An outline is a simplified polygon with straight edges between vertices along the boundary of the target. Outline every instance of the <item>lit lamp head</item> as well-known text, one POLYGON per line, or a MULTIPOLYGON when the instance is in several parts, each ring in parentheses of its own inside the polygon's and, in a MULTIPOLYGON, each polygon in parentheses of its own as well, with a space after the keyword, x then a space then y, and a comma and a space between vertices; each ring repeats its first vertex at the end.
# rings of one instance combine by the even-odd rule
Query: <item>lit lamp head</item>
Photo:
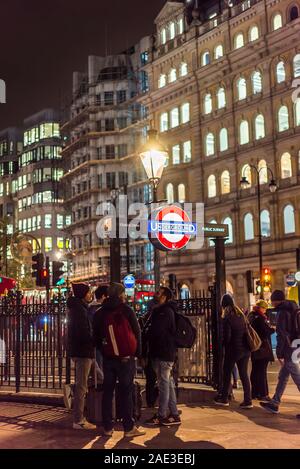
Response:
POLYGON ((242 189, 247 189, 250 185, 249 180, 248 182, 247 177, 243 176, 240 182, 240 184, 242 189))
POLYGON ((271 193, 275 193, 277 189, 277 185, 275 180, 273 178, 270 182, 269 186, 271 193))
POLYGON ((157 137, 157 130, 151 129, 148 133, 148 139, 145 145, 141 149, 139 153, 141 160, 148 178, 150 182, 157 186, 162 176, 163 171, 168 157, 168 152, 166 148, 160 143, 157 137))

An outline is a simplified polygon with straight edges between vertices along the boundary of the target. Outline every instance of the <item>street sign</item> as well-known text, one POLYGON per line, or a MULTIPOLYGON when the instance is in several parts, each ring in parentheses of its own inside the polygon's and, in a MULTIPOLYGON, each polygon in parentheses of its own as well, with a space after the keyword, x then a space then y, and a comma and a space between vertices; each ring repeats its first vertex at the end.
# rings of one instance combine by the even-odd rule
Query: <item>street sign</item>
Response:
POLYGON ((295 276, 295 280, 298 282, 300 282, 300 271, 299 271, 297 272, 296 272, 295 276))
POLYGON ((288 274, 286 277, 286 282, 287 286, 291 287, 295 286, 296 282, 295 273, 291 273, 293 274, 288 274))
POLYGON ((128 275, 124 278, 123 282, 125 289, 131 289, 135 287, 135 278, 132 274, 128 275))
POLYGON ((229 236, 229 232, 228 225, 224 224, 206 224, 201 228, 204 232, 204 236, 208 238, 212 238, 221 237, 226 238, 229 236))

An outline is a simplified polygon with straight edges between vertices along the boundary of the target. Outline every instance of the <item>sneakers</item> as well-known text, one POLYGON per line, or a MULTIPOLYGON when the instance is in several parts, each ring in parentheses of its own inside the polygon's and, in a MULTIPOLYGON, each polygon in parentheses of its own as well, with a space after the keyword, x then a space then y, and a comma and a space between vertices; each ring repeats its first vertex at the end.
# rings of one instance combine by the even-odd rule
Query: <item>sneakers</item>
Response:
POLYGON ((66 384, 65 383, 63 390, 63 396, 64 404, 67 410, 71 410, 72 408, 74 393, 74 385, 66 384))
POLYGON ((243 402, 240 404, 240 408, 245 409, 252 409, 253 407, 253 406, 252 402, 243 402))
POLYGON ((150 426, 159 426, 160 424, 160 420, 157 414, 154 415, 154 416, 149 419, 145 421, 145 425, 150 426))
POLYGON ((133 427, 132 431, 124 432, 124 437, 129 438, 137 437, 145 435, 147 433, 143 430, 139 430, 137 427, 133 427))
POLYGON ((170 416, 166 418, 160 419, 160 423, 163 427, 164 426, 181 425, 181 419, 179 415, 173 416, 174 415, 170 415, 170 416))
POLYGON ((274 414, 278 414, 279 412, 279 406, 276 404, 272 402, 260 402, 260 406, 264 409, 274 414))
POLYGON ((77 423, 73 423, 73 429, 78 430, 96 430, 97 426, 91 423, 86 420, 81 421, 83 422, 77 423))
POLYGON ((229 405, 229 404, 228 400, 222 398, 222 397, 219 396, 214 399, 214 403, 219 406, 221 406, 228 407, 229 405))

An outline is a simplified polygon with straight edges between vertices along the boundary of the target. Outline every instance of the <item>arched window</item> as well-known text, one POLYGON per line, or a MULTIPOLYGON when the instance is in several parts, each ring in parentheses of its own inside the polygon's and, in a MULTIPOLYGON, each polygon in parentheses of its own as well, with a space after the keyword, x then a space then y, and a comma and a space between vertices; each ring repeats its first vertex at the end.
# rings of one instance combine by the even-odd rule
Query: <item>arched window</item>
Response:
POLYGON ((259 173, 260 184, 264 184, 268 183, 268 173, 267 164, 265 160, 260 160, 258 165, 259 173))
POLYGON ((261 216, 261 235, 264 237, 270 237, 271 233, 271 232, 270 214, 268 210, 263 210, 261 213, 260 218, 261 216))
POLYGON ((284 179, 291 177, 292 177, 292 168, 291 155, 288 153, 284 153, 281 158, 281 178, 284 179))
POLYGON ((249 184, 248 187, 251 187, 252 185, 252 174, 250 166, 247 164, 243 166, 241 172, 241 178, 246 177, 247 180, 249 184))
POLYGON ((237 82, 238 98, 238 100, 242 100, 246 98, 247 96, 247 84, 245 78, 239 78, 237 82))
POLYGON ((167 83, 167 79, 165 74, 161 74, 159 80, 159 88, 161 88, 165 87, 167 83))
POLYGON ((172 68, 169 73, 169 82, 171 83, 176 81, 177 79, 177 72, 175 68, 172 68))
POLYGON ((169 26, 169 34, 170 40, 174 39, 176 34, 175 23, 173 22, 171 22, 169 26))
POLYGON ((165 44, 167 39, 166 32, 166 28, 163 28, 161 31, 161 43, 164 44, 165 44))
POLYGON ((216 197, 217 192, 216 183, 216 178, 214 175, 210 175, 208 178, 208 197, 211 198, 216 197))
POLYGON ((285 106, 281 106, 278 112, 278 128, 279 132, 285 131, 285 130, 289 129, 289 114, 287 106, 283 105, 285 106))
POLYGON ((279 13, 277 13, 273 18, 273 29, 274 31, 281 28, 283 23, 282 20, 282 15, 279 13))
POLYGON ((235 37, 234 42, 234 48, 237 49, 238 49, 244 46, 244 37, 242 33, 238 33, 235 37))
POLYGON ((226 107, 226 98, 225 89, 220 87, 217 93, 218 109, 222 109, 222 108, 226 107))
POLYGON ((225 244, 228 244, 233 243, 233 228, 232 219, 230 217, 226 217, 223 221, 222 224, 227 224, 228 226, 229 234, 228 238, 225 242, 225 244))
POLYGON ((210 53, 211 52, 207 51, 202 54, 202 61, 201 59, 202 66, 206 66, 206 65, 210 64, 210 53))
POLYGON ((215 139, 213 133, 208 133, 206 137, 206 156, 210 156, 215 154, 215 139))
POLYGON ((204 102, 204 110, 205 114, 210 114, 212 111, 212 97, 210 93, 209 93, 205 95, 204 102))
POLYGON ((259 37, 259 30, 257 26, 254 26, 250 28, 249 34, 249 38, 250 42, 257 40, 259 37))
POLYGON ((300 97, 298 97, 296 101, 294 107, 295 105, 295 125, 298 126, 300 125, 300 97))
MULTIPOLYGON (((209 246, 211 247, 215 246, 215 244, 213 240, 211 239, 209 239, 209 246)), ((209 221, 209 224, 217 224, 217 221, 214 219, 213 219, 209 221)))
POLYGON ((244 227, 245 239, 246 241, 255 239, 254 238, 254 227, 253 216, 251 213, 247 213, 244 218, 244 227))
POLYGON ((290 21, 292 21, 298 18, 299 16, 299 11, 297 6, 293 6, 290 11, 289 17, 290 21))
POLYGON ((219 135, 220 141, 219 140, 220 147, 220 151, 222 152, 227 150, 228 148, 228 132, 226 128, 222 128, 219 135))
POLYGON ((223 57, 224 54, 223 45, 219 44, 221 45, 216 46, 214 51, 214 55, 215 59, 219 59, 219 58, 223 57))
POLYGON ((294 77, 297 78, 295 77, 300 77, 300 54, 298 54, 294 57, 293 62, 294 77))
POLYGON ((169 204, 172 203, 174 203, 174 188, 172 183, 169 183, 166 188, 166 197, 169 204))
POLYGON ((179 108, 177 107, 173 109, 172 108, 170 115, 171 128, 175 128, 175 127, 179 126, 179 108))
POLYGON ((249 143, 250 138, 249 135, 249 125, 247 121, 245 120, 243 120, 240 124, 240 145, 243 145, 249 143))
POLYGON ((184 203, 186 199, 185 185, 183 184, 179 184, 178 189, 178 197, 179 203, 184 203))
POLYGON ((255 139, 258 140, 265 137, 265 123, 264 116, 261 114, 255 118, 255 139))
POLYGON ((295 214, 294 207, 291 205, 287 205, 284 209, 284 233, 287 234, 295 233, 296 229, 295 224, 295 214))
POLYGON ((187 63, 183 62, 180 66, 180 76, 186 76, 188 73, 188 67, 187 63))
POLYGON ((262 76, 260 72, 259 71, 255 71, 252 75, 252 86, 253 94, 256 94, 262 92, 262 76))
POLYGON ((225 172, 224 170, 221 176, 221 192, 222 194, 226 194, 230 193, 230 176, 229 171, 226 170, 225 172))
POLYGON ((286 76, 285 65, 283 61, 281 61, 277 64, 276 71, 276 78, 278 85, 286 80, 286 76))

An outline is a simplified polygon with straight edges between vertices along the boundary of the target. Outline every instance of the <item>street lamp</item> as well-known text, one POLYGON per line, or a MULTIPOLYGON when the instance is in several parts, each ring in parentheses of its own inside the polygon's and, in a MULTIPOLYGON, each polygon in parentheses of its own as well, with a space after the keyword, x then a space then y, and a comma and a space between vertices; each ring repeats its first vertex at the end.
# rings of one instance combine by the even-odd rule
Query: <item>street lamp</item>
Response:
POLYGON ((257 175, 258 187, 257 193, 258 207, 258 219, 259 233, 258 237, 259 241, 259 257, 260 279, 260 288, 261 286, 260 294, 260 298, 264 300, 263 289, 263 259, 262 244, 261 209, 261 190, 260 173, 262 170, 266 170, 271 173, 271 178, 269 184, 269 188, 271 193, 275 193, 277 189, 277 185, 272 170, 268 167, 264 167, 258 168, 260 166, 256 165, 248 164, 244 169, 240 183, 242 189, 246 189, 251 185, 244 173, 249 167, 255 171, 257 175))
MULTIPOLYGON (((158 203, 157 194, 158 186, 162 177, 163 171, 168 158, 168 150, 162 145, 158 139, 157 132, 154 128, 148 131, 148 139, 145 145, 141 149, 139 153, 141 160, 150 184, 152 185, 153 191, 153 198, 152 203, 158 203)), ((154 248, 154 274, 156 291, 158 291, 160 286, 160 255, 158 249, 154 248)))

